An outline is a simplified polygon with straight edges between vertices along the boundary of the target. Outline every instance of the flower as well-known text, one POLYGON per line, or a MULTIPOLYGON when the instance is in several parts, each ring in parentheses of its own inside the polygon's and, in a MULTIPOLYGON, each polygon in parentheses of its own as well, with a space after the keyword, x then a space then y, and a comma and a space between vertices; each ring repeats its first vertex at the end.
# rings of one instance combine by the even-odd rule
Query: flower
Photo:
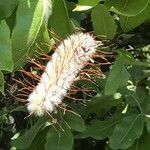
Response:
POLYGON ((33 91, 29 96, 27 100, 28 102, 27 107, 29 111, 31 114, 33 113, 39 116, 43 116, 45 112, 51 112, 55 110, 59 104, 61 104, 64 97, 66 95, 72 84, 77 78, 80 71, 84 68, 86 63, 90 61, 92 57, 95 53, 97 48, 101 42, 96 41, 93 36, 88 33, 87 33, 78 32, 73 34, 64 40, 56 49, 53 55, 52 54, 52 59, 47 63, 45 71, 42 75, 40 81, 33 91))

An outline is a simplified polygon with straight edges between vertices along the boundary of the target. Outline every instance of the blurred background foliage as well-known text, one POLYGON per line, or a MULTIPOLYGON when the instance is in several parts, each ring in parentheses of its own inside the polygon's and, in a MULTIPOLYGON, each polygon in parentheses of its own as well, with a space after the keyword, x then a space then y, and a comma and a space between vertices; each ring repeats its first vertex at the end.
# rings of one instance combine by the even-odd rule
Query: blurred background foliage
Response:
MULTIPOLYGON (((150 150, 150 56, 150 0, 56 0, 0 0, 0 93, 0 149, 3 150, 56 150, 112 150, 122 149, 133 150, 150 150), (55 116, 56 119, 49 121, 50 119, 46 117, 40 118, 33 116, 27 117, 28 113, 24 105, 16 100, 14 93, 18 88, 16 83, 11 79, 21 75, 16 71, 26 65, 28 57, 36 58, 36 51, 39 47, 44 53, 48 53, 52 48, 56 35, 62 39, 66 37, 72 33, 81 29, 87 32, 92 32, 100 40, 104 41, 105 47, 103 51, 112 53, 112 57, 107 59, 112 65, 102 65, 101 68, 107 78, 102 79, 96 79, 96 85, 91 83, 79 81, 78 85, 85 85, 89 88, 94 90, 95 93, 88 103, 86 107, 79 103, 72 102, 68 104, 79 116, 70 112, 63 114, 62 110, 58 112, 58 116, 55 116), (63 132, 56 122, 59 122, 64 131, 63 132)), ((83 95, 84 99, 90 99, 83 95)))

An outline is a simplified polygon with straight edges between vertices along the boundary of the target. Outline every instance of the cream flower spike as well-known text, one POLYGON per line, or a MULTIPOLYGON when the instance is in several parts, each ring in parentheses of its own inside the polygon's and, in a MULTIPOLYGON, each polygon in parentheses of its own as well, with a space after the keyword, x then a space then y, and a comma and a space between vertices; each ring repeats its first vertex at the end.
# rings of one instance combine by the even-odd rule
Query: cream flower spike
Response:
POLYGON ((45 115, 44 114, 44 113, 49 112, 49 113, 55 110, 60 103, 61 105, 64 96, 66 95, 72 84, 76 79, 77 81, 77 77, 80 71, 84 68, 86 63, 90 61, 95 53, 98 46, 103 44, 99 41, 96 41, 93 36, 88 33, 87 33, 78 32, 73 34, 67 38, 58 46, 56 50, 52 56, 52 60, 47 63, 45 71, 42 75, 40 81, 33 91, 29 96, 27 100, 28 102, 27 107, 30 113, 31 114, 35 114, 39 116, 45 115))

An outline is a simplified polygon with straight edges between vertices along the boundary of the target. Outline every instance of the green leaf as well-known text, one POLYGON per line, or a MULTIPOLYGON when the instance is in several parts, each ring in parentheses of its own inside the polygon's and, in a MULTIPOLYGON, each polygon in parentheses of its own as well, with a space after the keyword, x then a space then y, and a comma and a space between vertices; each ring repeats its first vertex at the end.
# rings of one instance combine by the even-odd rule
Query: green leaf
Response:
POLYGON ((65 37, 71 33, 71 25, 70 20, 68 14, 67 8, 66 5, 65 0, 58 0, 56 1, 57 0, 53 1, 53 8, 52 12, 53 12, 50 18, 48 23, 49 25, 49 29, 53 31, 54 31, 54 33, 60 37, 65 37))
POLYGON ((70 130, 67 126, 63 125, 62 127, 64 130, 63 132, 61 129, 57 131, 55 130, 57 129, 52 128, 49 130, 46 138, 45 150, 71 150, 73 145, 73 136, 70 130))
MULTIPOLYGON (((150 97, 148 91, 147 93, 144 100, 142 104, 142 109, 144 113, 145 114, 149 116, 150 116, 150 97)), ((141 98, 142 98, 142 97, 141 96, 141 98)))
POLYGON ((0 70, 3 70, 12 71, 13 67, 12 52, 10 37, 10 30, 5 21, 1 21, 0 26, 0 70))
POLYGON ((91 0, 93 1, 89 0, 79 0, 78 3, 80 5, 93 6, 97 5, 101 0, 91 0))
POLYGON ((145 100, 146 96, 145 88, 139 86, 134 90, 136 91, 130 90, 126 90, 126 95, 125 99, 128 104, 132 106, 137 106, 141 107, 141 103, 145 100))
POLYGON ((120 1, 116 0, 106 0, 105 6, 106 5, 109 9, 110 7, 110 10, 118 14, 124 15, 127 16, 134 16, 140 13, 145 9, 147 5, 149 0, 135 0, 137 1, 131 0, 118 0, 120 1))
POLYGON ((12 43, 13 55, 13 59, 15 63, 15 68, 16 68, 20 67, 25 60, 26 57, 30 51, 35 51, 35 49, 30 49, 34 46, 35 46, 36 39, 38 38, 40 31, 43 26, 45 27, 47 24, 49 15, 51 14, 51 0, 47 1, 48 0, 38 0, 40 1, 31 0, 25 1, 27 0, 20 0, 20 2, 17 10, 16 19, 16 24, 13 30, 12 35, 12 43))
POLYGON ((120 16, 120 21, 121 27, 125 33, 126 32, 127 32, 137 27, 144 22, 150 19, 150 3, 148 3, 147 7, 139 14, 135 16, 130 17, 126 16, 120 16))
POLYGON ((150 139, 150 134, 149 134, 146 132, 144 132, 140 138, 136 140, 132 146, 133 147, 131 147, 128 149, 126 150, 149 150, 150 146, 150 141, 149 143, 150 139))
POLYGON ((95 79, 95 83, 86 80, 79 80, 76 83, 76 85, 81 87, 90 88, 92 90, 96 91, 98 93, 100 89, 100 85, 103 85, 100 83, 100 85, 99 84, 100 81, 99 81, 100 79, 95 79), (96 84, 95 84, 96 83, 96 84))
POLYGON ((98 115, 103 115, 113 106, 115 106, 121 103, 121 101, 122 101, 120 97, 116 98, 114 97, 117 95, 111 96, 105 96, 98 93, 94 98, 93 97, 89 103, 87 103, 87 113, 96 113, 98 115))
POLYGON ((113 132, 113 134, 111 138, 110 139, 110 143, 109 143, 111 148, 114 149, 126 149, 133 144, 134 140, 140 137, 142 134, 144 126, 144 120, 143 115, 139 114, 140 115, 135 115, 129 116, 125 118, 122 119, 120 123, 116 126, 113 132))
POLYGON ((144 63, 140 61, 135 59, 132 55, 130 55, 132 54, 124 50, 120 50, 118 51, 119 55, 119 56, 123 63, 129 65, 140 65, 138 66, 149 65, 146 63, 144 63))
POLYGON ((12 12, 16 7, 18 4, 18 0, 0 0, 0 20, 1 20, 10 16, 12 12))
POLYGON ((49 129, 49 127, 45 128, 38 133, 32 142, 31 146, 26 150, 45 150, 45 147, 44 146, 46 142, 46 136, 49 129))
POLYGON ((134 66, 133 66, 130 68, 128 70, 131 76, 131 80, 134 82, 138 82, 144 79, 145 77, 143 69, 144 67, 140 65, 141 66, 136 66, 138 65, 134 66))
POLYGON ((71 112, 66 112, 65 116, 64 117, 65 122, 72 128, 70 129, 73 129, 75 131, 81 132, 85 130, 85 126, 84 121, 81 116, 76 115, 78 114, 69 113, 71 112))
POLYGON ((79 135, 81 137, 79 138, 84 138, 91 137, 97 140, 101 140, 107 138, 105 137, 110 137, 116 125, 120 122, 121 118, 121 116, 115 116, 117 117, 112 117, 111 119, 103 121, 97 120, 95 120, 89 123, 92 125, 88 125, 85 131, 83 132, 79 135))
POLYGON ((150 133, 150 116, 149 114, 146 118, 146 125, 148 133, 150 133))
POLYGON ((4 95, 4 77, 2 72, 0 70, 0 93, 1 91, 4 95))
POLYGON ((29 147, 30 147, 31 144, 37 134, 41 128, 44 124, 46 120, 45 118, 41 118, 28 130, 27 130, 25 134, 18 138, 12 141, 12 146, 16 147, 18 149, 25 149, 29 147))
POLYGON ((89 0, 79 0, 78 3, 78 4, 74 10, 72 11, 83 11, 88 10, 92 8, 97 5, 100 1, 101 0, 91 0, 93 1, 89 0))
POLYGON ((35 41, 36 45, 32 46, 29 52, 28 51, 28 55, 31 57, 35 55, 34 54, 38 55, 39 54, 34 51, 39 48, 40 49, 39 52, 47 54, 45 53, 48 53, 52 48, 52 40, 50 39, 48 30, 46 26, 42 26, 40 30, 36 40, 35 41))
POLYGON ((104 5, 99 5, 94 8, 93 9, 91 15, 93 27, 94 31, 95 31, 96 35, 101 36, 106 36, 106 38, 111 39, 113 39, 116 33, 116 26, 114 20, 114 19, 109 13, 104 5), (110 27, 111 25, 111 29, 110 27))
POLYGON ((106 95, 110 95, 114 93, 118 90, 118 88, 122 87, 126 85, 128 80, 130 76, 130 75, 125 67, 123 61, 122 63, 122 59, 118 57, 111 69, 107 78, 106 84, 105 87, 105 93, 106 95))

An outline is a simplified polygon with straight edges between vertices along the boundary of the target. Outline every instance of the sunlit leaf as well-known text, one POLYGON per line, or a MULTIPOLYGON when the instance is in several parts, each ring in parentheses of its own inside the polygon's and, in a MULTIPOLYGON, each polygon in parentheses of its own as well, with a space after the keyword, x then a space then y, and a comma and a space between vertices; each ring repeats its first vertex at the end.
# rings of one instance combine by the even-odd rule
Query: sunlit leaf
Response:
POLYGON ((13 67, 12 52, 11 44, 10 35, 10 30, 5 21, 2 21, 0 24, 0 70, 3 70, 12 71, 13 67))
POLYGON ((30 51, 35 51, 35 49, 30 49, 37 43, 35 43, 37 38, 38 38, 40 31, 42 27, 47 25, 47 23, 49 16, 51 13, 51 0, 47 1, 48 0, 38 0, 40 1, 31 0, 25 1, 27 0, 20 0, 16 15, 16 23, 12 33, 12 43, 13 55, 13 59, 15 64, 15 68, 16 68, 20 67, 25 60, 27 58, 24 56, 28 56, 28 54, 30 51))
POLYGON ((105 6, 106 5, 109 9, 110 7, 110 10, 116 13, 127 16, 134 16, 142 12, 146 7, 148 3, 148 0, 135 0, 137 1, 131 0, 106 0, 105 6))
POLYGON ((121 27, 125 33, 126 32, 127 32, 137 27, 143 23, 144 22, 150 19, 150 14, 149 16, 150 12, 150 3, 148 3, 147 7, 139 14, 135 16, 130 17, 126 16, 120 16, 120 21, 121 27))
POLYGON ((49 27, 50 31, 53 31, 57 36, 61 38, 64 37, 65 37, 71 33, 71 25, 70 20, 68 14, 67 8, 66 5, 65 0, 56 0, 54 1, 53 2, 53 8, 52 13, 53 11, 52 15, 49 20, 49 27))
POLYGON ((97 36, 104 36, 109 39, 113 39, 116 33, 116 26, 114 20, 114 19, 109 13, 104 5, 98 5, 94 8, 93 9, 91 15, 92 20, 93 28, 97 36))
POLYGON ((88 10, 92 8, 97 5, 100 1, 101 0, 79 0, 78 3, 78 4, 74 10, 72 11, 83 11, 88 10))
POLYGON ((91 0, 93 1, 89 0, 79 0, 78 3, 80 5, 93 6, 97 5, 101 0, 91 0))

